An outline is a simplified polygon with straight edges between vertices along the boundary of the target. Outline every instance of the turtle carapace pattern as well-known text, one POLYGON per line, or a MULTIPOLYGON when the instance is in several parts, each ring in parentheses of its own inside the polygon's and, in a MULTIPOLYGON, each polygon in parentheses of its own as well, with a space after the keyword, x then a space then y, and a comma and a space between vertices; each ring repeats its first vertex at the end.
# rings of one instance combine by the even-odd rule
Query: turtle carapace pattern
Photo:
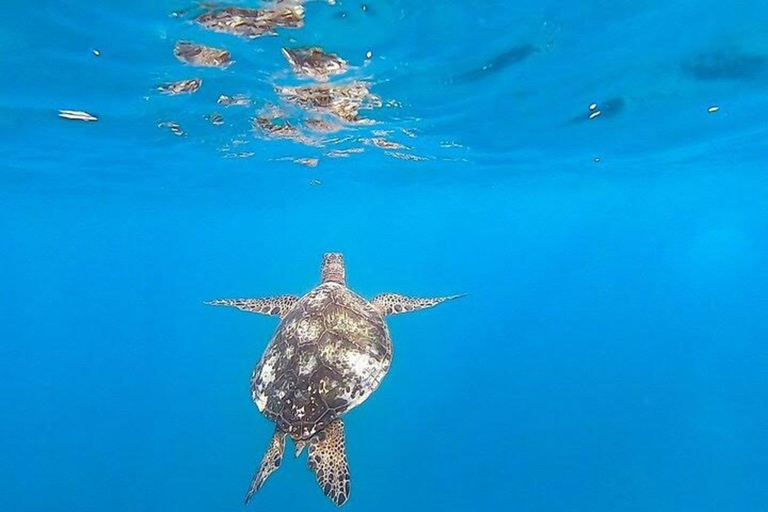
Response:
POLYGON ((384 316, 428 308, 458 297, 417 298, 391 293, 380 295, 369 301, 350 290, 346 284, 346 271, 343 256, 338 253, 326 253, 323 258, 320 284, 301 298, 293 295, 252 299, 223 299, 211 301, 211 305, 231 306, 245 311, 280 317, 281 322, 254 371, 251 380, 252 399, 263 414, 276 425, 275 432, 246 496, 246 504, 282 462, 286 436, 294 440, 297 458, 305 446, 309 447, 308 461, 323 492, 337 505, 343 505, 349 497, 350 476, 345 447, 343 415, 363 402, 377 389, 390 367, 392 356, 392 344, 384 316))

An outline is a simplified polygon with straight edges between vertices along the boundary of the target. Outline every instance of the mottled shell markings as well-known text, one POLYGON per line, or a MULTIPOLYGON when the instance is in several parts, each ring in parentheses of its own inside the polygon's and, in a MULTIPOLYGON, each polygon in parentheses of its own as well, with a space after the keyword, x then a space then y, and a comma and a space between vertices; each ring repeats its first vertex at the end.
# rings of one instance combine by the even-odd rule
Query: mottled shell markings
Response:
POLYGON ((294 438, 307 439, 345 412, 359 404, 376 389, 388 370, 392 352, 388 331, 380 314, 363 299, 338 283, 327 283, 321 285, 301 299, 284 320, 256 369, 252 383, 254 400, 259 408, 263 412, 294 438))
POLYGON ((317 368, 318 363, 317 356, 313 354, 308 352, 304 352, 300 358, 298 365, 298 372, 300 376, 307 376, 311 375, 313 371, 317 368))
POLYGON ((296 333, 300 345, 311 343, 316 343, 323 329, 322 321, 318 319, 310 317, 304 317, 298 323, 296 333))

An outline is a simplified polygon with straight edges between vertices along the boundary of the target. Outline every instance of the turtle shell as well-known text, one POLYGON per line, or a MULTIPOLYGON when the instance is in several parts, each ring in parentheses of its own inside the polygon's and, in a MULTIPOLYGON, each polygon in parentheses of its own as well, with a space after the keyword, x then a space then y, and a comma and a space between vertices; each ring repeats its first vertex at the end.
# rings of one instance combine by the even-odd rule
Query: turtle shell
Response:
POLYGON ((251 382, 252 396, 260 411, 277 424, 280 429, 296 439, 307 439, 349 410, 363 402, 378 386, 390 367, 392 348, 389 332, 381 314, 367 301, 340 284, 326 283, 317 287, 302 298, 283 320, 254 371, 251 382))

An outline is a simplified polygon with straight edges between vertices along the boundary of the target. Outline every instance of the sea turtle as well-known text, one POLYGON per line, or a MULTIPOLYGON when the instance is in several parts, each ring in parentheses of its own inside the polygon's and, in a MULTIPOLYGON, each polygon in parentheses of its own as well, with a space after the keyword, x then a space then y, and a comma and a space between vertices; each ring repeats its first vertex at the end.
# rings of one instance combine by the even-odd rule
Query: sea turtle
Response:
POLYGON ((342 505, 347 501, 350 491, 349 469, 345 450, 343 415, 366 400, 377 388, 389 369, 392 357, 392 346, 389 332, 384 320, 385 316, 424 309, 458 297, 414 298, 392 293, 380 295, 369 301, 347 288, 344 259, 340 253, 328 253, 323 256, 320 284, 301 298, 294 295, 251 299, 225 299, 210 301, 212 305, 231 306, 250 312, 278 316, 281 322, 252 375, 251 382, 252 399, 263 414, 277 425, 266 453, 246 495, 246 504, 282 462, 286 435, 295 441, 297 458, 305 446, 309 446, 308 463, 324 493, 337 505, 342 505))

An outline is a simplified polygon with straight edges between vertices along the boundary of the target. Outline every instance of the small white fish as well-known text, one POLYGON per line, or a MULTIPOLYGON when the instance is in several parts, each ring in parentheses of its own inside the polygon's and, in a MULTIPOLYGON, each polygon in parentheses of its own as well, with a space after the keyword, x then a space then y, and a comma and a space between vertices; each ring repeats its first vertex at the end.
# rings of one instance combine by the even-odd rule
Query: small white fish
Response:
POLYGON ((99 50, 94 48, 92 52, 94 56, 99 57, 101 54, 99 50))
POLYGON ((602 112, 600 110, 596 110, 589 115, 589 119, 593 119, 601 115, 602 112))
POLYGON ((78 120, 88 122, 94 122, 98 120, 97 117, 89 113, 83 111, 67 110, 60 110, 58 115, 62 118, 72 120, 78 120))
POLYGON ((596 109, 598 105, 596 104, 598 103, 593 103, 589 105, 589 110, 592 111, 596 109))
POLYGON ((373 52, 369 51, 366 54, 366 59, 371 59, 373 54, 371 53, 373 52))
POLYGON ((714 106, 710 106, 707 110, 708 113, 715 113, 719 111, 720 109, 720 107, 716 105, 712 105, 714 106))

